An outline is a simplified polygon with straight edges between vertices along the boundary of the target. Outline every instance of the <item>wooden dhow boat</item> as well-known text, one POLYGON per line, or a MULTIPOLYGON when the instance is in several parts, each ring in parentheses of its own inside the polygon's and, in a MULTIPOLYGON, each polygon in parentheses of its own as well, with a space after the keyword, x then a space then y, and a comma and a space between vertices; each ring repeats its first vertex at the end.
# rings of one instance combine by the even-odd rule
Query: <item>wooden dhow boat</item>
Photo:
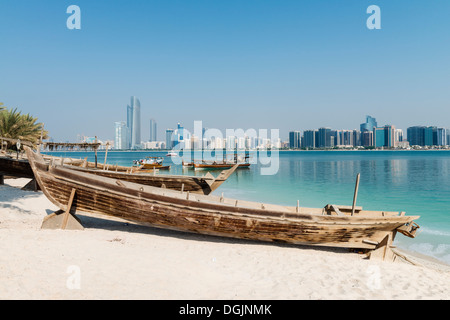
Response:
POLYGON ((61 209, 64 226, 68 218, 77 211, 104 215, 151 225, 155 227, 226 237, 298 244, 368 249, 371 257, 379 257, 385 259, 392 256, 391 245, 397 231, 409 237, 414 237, 418 226, 414 221, 418 216, 407 216, 403 213, 380 211, 365 211, 360 208, 328 205, 323 208, 305 208, 297 206, 291 207, 237 200, 211 195, 207 196, 147 186, 99 176, 63 167, 52 167, 30 149, 26 148, 27 155, 39 185, 49 200, 61 209))
POLYGON ((17 159, 14 157, 10 157, 6 155, 0 155, 0 176, 4 175, 17 177, 22 178, 33 178, 34 176, 33 172, 29 163, 27 159, 17 159))
POLYGON ((152 170, 148 170, 148 173, 141 173, 141 171, 129 172, 123 172, 110 170, 76 167, 71 166, 70 168, 78 171, 114 179, 131 182, 139 184, 182 191, 207 195, 215 190, 229 178, 236 169, 237 166, 224 170, 216 177, 209 173, 203 176, 155 174, 156 169, 152 170))
POLYGON ((204 169, 220 169, 231 168, 233 165, 238 164, 238 168, 250 168, 249 158, 249 154, 245 154, 245 158, 239 162, 238 158, 238 154, 234 154, 234 160, 214 161, 208 161, 204 160, 197 162, 194 160, 191 165, 195 170, 204 169))

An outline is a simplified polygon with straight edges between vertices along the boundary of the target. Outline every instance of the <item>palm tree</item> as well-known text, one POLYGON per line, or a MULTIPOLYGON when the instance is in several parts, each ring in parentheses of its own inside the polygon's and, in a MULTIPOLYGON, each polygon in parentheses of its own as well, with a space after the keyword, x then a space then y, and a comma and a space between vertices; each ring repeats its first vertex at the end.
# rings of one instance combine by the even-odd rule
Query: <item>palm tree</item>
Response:
MULTIPOLYGON (((34 117, 29 114, 23 115, 17 109, 4 110, 0 112, 0 137, 12 139, 18 139, 29 142, 35 146, 39 140, 42 132, 42 138, 47 139, 48 132, 43 130, 43 124, 37 122, 37 118, 34 117)), ((8 147, 13 145, 13 143, 9 142, 8 147)))

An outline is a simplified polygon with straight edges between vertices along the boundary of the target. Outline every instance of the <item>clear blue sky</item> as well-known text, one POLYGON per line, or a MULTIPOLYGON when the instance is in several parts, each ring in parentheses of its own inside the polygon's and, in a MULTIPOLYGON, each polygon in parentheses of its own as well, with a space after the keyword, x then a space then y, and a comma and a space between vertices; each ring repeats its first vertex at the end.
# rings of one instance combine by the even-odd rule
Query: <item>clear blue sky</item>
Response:
POLYGON ((336 129, 355 129, 363 122, 366 114, 376 117, 379 125, 391 124, 404 129, 412 125, 433 125, 450 127, 450 0, 416 1, 344 0, 340 1, 300 0, 133 0, 127 1, 47 0, 43 1, 1 0, 0 5, 0 101, 36 116, 44 123, 55 141, 76 139, 77 134, 97 135, 102 139, 114 139, 114 121, 126 120, 126 107, 132 94, 141 100, 142 140, 148 140, 149 118, 157 119, 160 139, 164 129, 180 122, 189 129, 195 120, 201 120, 207 128, 279 128, 283 139, 290 130, 303 130, 326 126, 336 129), (70 30, 66 28, 67 6, 75 4, 81 8, 81 30, 70 30), (368 30, 366 8, 373 3, 381 8, 381 30, 368 30))

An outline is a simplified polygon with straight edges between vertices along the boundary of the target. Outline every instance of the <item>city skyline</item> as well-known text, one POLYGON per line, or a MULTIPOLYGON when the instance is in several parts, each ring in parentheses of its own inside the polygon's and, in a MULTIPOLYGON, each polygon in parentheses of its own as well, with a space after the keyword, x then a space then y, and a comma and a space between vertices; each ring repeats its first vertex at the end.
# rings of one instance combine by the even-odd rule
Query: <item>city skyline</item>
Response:
MULTIPOLYGON (((220 133, 222 137, 220 138, 213 135, 213 139, 209 139, 209 128, 204 128, 202 122, 194 123, 194 127, 200 123, 200 136, 195 135, 192 130, 188 130, 178 122, 175 129, 169 128, 165 129, 164 140, 151 139, 156 127, 156 120, 151 117, 150 122, 151 131, 149 141, 143 141, 132 148, 128 147, 124 148, 123 135, 124 127, 127 128, 124 122, 115 122, 115 132, 114 149, 176 149, 229 148, 248 149, 271 148, 309 149, 350 148, 398 148, 444 146, 450 145, 450 129, 433 126, 414 126, 408 127, 405 135, 404 130, 390 124, 379 126, 376 118, 366 114, 365 121, 359 125, 360 129, 336 129, 328 127, 322 127, 315 129, 311 129, 290 131, 287 140, 279 138, 247 136, 248 132, 256 134, 256 130, 233 130, 231 135, 220 133), (240 134, 235 135, 236 131, 240 134)), ((216 133, 218 129, 210 128, 216 133)), ((137 99, 136 97, 132 97, 132 101, 137 99)), ((131 109, 127 105, 127 110, 131 109)))
POLYGON ((299 1, 241 1, 213 2, 194 0, 188 2, 170 1, 121 2, 80 0, 76 3, 81 9, 81 28, 72 30, 66 27, 68 3, 51 0, 45 2, 27 1, 25 11, 22 4, 7 0, 0 4, 0 24, 6 32, 2 33, 2 62, 1 101, 7 106, 38 117, 55 141, 74 141, 78 134, 114 140, 114 131, 111 127, 123 109, 123 97, 136 96, 141 100, 142 140, 148 140, 150 117, 157 120, 159 137, 178 122, 189 124, 201 119, 210 128, 278 128, 284 140, 292 130, 325 126, 353 128, 363 114, 375 114, 380 123, 392 122, 405 131, 409 126, 428 125, 447 127, 450 117, 448 79, 450 72, 450 22, 446 14, 450 11, 450 2, 400 1, 375 1, 381 10, 381 30, 371 30, 366 27, 368 1, 348 1, 345 5, 335 2, 299 1))

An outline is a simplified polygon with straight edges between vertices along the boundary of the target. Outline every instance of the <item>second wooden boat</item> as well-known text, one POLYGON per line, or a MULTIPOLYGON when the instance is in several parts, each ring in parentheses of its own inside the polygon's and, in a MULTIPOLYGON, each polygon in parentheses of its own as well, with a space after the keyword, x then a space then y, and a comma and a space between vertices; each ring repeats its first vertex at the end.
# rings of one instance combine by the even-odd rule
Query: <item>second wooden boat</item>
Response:
POLYGON ((237 168, 236 166, 226 170, 224 170, 216 177, 210 174, 202 176, 178 175, 174 175, 154 174, 154 171, 149 170, 149 173, 141 173, 140 170, 130 173, 88 168, 76 167, 70 167, 73 169, 78 171, 114 179, 136 183, 150 186, 157 187, 202 194, 207 195, 214 191, 230 177, 237 168))
POLYGON ((34 178, 34 175, 30 165, 27 159, 17 159, 5 155, 0 157, 0 176, 11 176, 23 178, 34 178))

